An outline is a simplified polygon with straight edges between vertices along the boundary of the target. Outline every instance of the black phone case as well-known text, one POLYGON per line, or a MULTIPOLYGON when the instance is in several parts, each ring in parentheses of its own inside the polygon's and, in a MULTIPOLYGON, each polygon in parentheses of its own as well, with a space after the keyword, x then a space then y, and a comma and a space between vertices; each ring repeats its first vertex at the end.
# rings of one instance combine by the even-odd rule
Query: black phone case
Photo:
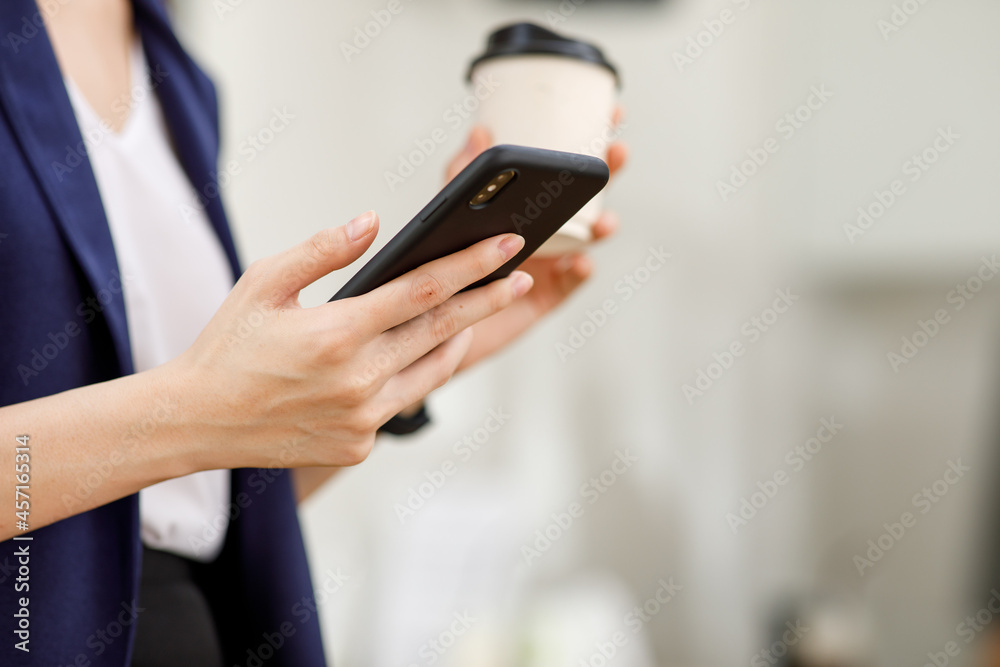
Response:
POLYGON ((459 251, 487 238, 505 233, 517 233, 525 237, 525 246, 517 255, 496 271, 465 289, 471 289, 508 275, 538 248, 605 186, 609 178, 608 167, 602 160, 584 155, 510 145, 500 145, 483 152, 446 186, 438 195, 329 300, 335 300, 364 294, 426 263, 459 251), (470 202, 496 175, 512 169, 517 174, 488 204, 472 206, 470 202))

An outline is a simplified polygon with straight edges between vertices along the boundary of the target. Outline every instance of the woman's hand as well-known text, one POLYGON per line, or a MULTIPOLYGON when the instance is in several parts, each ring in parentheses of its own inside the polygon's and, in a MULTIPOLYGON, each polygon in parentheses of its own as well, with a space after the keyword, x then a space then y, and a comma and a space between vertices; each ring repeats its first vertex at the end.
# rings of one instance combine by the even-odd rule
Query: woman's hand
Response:
POLYGON ((363 460, 371 450, 376 430, 400 410, 420 400, 449 379, 468 352, 472 339, 471 326, 503 309, 529 290, 533 281, 524 271, 463 294, 455 293, 500 267, 523 247, 524 239, 513 234, 496 237, 421 267, 365 295, 304 309, 298 304, 299 291, 321 277, 356 260, 374 240, 378 218, 370 212, 339 228, 325 230, 297 247, 251 265, 203 333, 189 351, 171 363, 191 393, 191 406, 211 440, 225 444, 221 451, 207 452, 204 467, 353 465, 363 460))
MULTIPOLYGON (((588 278, 592 271, 592 262, 585 253, 578 253, 557 257, 531 257, 519 267, 534 278, 534 286, 529 293, 519 298, 509 307, 474 326, 474 336, 469 350, 459 365, 458 370, 465 369, 502 348, 517 338, 549 312, 558 306, 588 278)), ((484 128, 478 126, 473 128, 466 146, 452 161, 447 171, 449 181, 477 156, 491 145, 491 138, 484 128)), ((592 225, 592 236, 595 241, 611 236, 618 228, 618 218, 612 212, 604 212, 592 225)), ((627 149, 622 143, 613 143, 608 148, 606 160, 612 176, 623 167, 627 159, 627 149)), ((614 123, 620 123, 621 113, 618 109, 614 123)))

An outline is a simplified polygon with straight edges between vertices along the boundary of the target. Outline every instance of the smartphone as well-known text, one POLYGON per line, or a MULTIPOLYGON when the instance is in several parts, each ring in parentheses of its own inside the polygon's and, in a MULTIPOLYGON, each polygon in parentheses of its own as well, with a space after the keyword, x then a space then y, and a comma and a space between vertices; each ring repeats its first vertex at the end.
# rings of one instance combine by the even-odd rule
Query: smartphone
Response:
POLYGON ((498 145, 483 152, 460 173, 330 299, 332 301, 364 294, 424 264, 464 249, 480 241, 504 233, 517 233, 525 238, 525 245, 518 254, 490 275, 466 288, 471 289, 510 274, 606 185, 609 178, 609 169, 601 159, 585 155, 511 145, 498 145))

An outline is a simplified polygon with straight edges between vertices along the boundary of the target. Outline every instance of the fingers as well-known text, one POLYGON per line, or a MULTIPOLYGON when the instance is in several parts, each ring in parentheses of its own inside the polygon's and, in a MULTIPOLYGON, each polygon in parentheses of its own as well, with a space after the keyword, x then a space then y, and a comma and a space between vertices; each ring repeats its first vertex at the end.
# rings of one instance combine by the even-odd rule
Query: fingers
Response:
MULTIPOLYGON (((606 162, 608 165, 611 177, 624 166, 627 160, 628 154, 627 146, 620 142, 616 142, 609 145, 606 157, 606 162)), ((612 113, 612 127, 616 130, 621 127, 624 120, 624 107, 617 104, 612 113)))
POLYGON ((558 302, 560 302, 590 277, 593 270, 593 263, 589 256, 582 253, 561 258, 555 269, 557 273, 555 280, 557 286, 558 302))
POLYGON ((592 237, 594 241, 600 240, 608 237, 614 234, 620 226, 620 221, 617 215, 610 211, 604 211, 595 221, 591 228, 592 237))
POLYGON ((500 349, 522 334, 549 312, 558 306, 585 281, 592 271, 592 264, 587 254, 566 255, 558 259, 534 260, 532 270, 537 274, 545 273, 543 289, 535 289, 524 298, 519 298, 501 312, 473 326, 475 337, 469 352, 463 359, 458 371, 469 367, 500 349))
POLYGON ((446 173, 446 180, 450 181, 459 173, 481 153, 491 146, 492 140, 490 134, 484 127, 477 125, 472 128, 469 137, 465 146, 460 153, 455 156, 449 164, 446 173))
POLYGON ((531 298, 525 300, 527 306, 531 308, 532 314, 536 319, 553 309, 561 303, 584 282, 589 278, 593 271, 593 263, 590 257, 583 253, 562 256, 549 267, 549 280, 551 285, 549 289, 532 294, 531 298))
POLYGON ((611 176, 622 169, 627 162, 628 152, 626 145, 620 142, 616 142, 611 144, 608 148, 606 159, 611 176))
POLYGON ((365 324, 359 326, 366 329, 365 333, 372 337, 412 319, 443 303, 463 288, 489 275, 517 254, 525 244, 523 237, 515 234, 505 234, 479 242, 464 250, 426 264, 356 299, 363 311, 370 314, 365 324))
POLYGON ((442 344, 391 378, 380 390, 379 397, 384 401, 386 421, 407 407, 424 399, 430 392, 446 383, 453 375, 468 352, 473 339, 472 329, 465 329, 442 344))
POLYGON ((266 297, 280 303, 296 295, 300 290, 333 271, 349 265, 364 253, 375 238, 378 225, 378 217, 372 210, 339 227, 324 229, 302 243, 259 263, 260 268, 254 269, 258 276, 256 281, 266 297))
POLYGON ((482 287, 454 296, 439 306, 383 334, 378 343, 384 350, 396 352, 392 372, 402 370, 457 333, 502 310, 529 291, 533 284, 532 276, 522 271, 516 271, 504 279, 495 281, 482 287))

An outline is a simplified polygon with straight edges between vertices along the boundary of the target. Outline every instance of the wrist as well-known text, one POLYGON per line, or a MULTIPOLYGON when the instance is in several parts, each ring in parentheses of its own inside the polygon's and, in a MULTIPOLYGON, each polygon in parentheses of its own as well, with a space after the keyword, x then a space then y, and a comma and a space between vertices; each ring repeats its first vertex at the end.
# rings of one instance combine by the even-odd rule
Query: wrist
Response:
POLYGON ((228 449, 221 440, 221 430, 213 426, 213 421, 210 417, 214 400, 211 395, 201 391, 204 385, 200 380, 197 369, 180 358, 149 371, 150 378, 147 399, 151 411, 143 423, 146 430, 153 429, 153 434, 160 431, 163 454, 162 462, 171 478, 206 470, 239 467, 233 462, 223 460, 228 449), (223 446, 207 446, 211 441, 223 446))

